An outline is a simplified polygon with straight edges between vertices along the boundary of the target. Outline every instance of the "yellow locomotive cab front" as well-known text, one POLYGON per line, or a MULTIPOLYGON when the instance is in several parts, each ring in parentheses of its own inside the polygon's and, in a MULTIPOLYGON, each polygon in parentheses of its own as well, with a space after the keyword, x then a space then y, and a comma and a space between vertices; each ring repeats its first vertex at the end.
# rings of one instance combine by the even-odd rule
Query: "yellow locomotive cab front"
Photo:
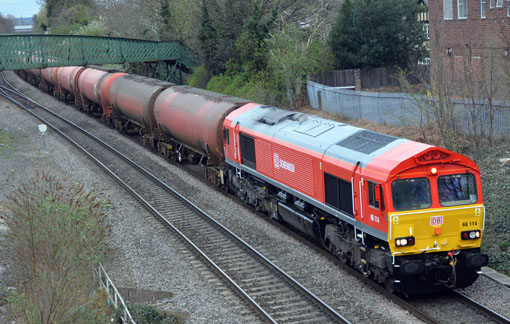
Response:
POLYGON ((488 263, 488 256, 479 252, 485 223, 485 210, 482 200, 479 172, 467 169, 458 170, 458 167, 441 165, 439 173, 436 167, 432 173, 418 172, 409 173, 410 177, 400 176, 391 181, 391 198, 392 208, 388 213, 388 238, 394 282, 400 284, 399 291, 425 290, 430 285, 463 288, 473 283, 478 276, 480 269, 488 263))
POLYGON ((445 251, 473 248, 479 248, 484 227, 485 210, 484 205, 476 205, 434 208, 410 212, 397 212, 389 213, 389 226, 388 231, 389 245, 391 249, 392 255, 410 254, 445 251), (409 241, 410 237, 413 244, 402 244, 402 239, 409 241))

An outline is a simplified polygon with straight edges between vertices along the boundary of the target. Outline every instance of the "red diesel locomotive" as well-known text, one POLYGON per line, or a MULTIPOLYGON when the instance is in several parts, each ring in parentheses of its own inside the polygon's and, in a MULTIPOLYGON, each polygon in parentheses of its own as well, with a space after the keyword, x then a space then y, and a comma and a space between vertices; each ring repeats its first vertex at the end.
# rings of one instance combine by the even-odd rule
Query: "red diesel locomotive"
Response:
POLYGON ((287 223, 316 241, 342 260, 388 288, 408 295, 468 286, 476 280, 482 267, 488 263, 488 256, 479 252, 485 217, 479 170, 475 163, 467 157, 441 148, 378 133, 310 115, 262 105, 241 99, 143 77, 74 67, 22 71, 20 75, 63 98, 75 102, 80 109, 100 116, 110 125, 120 130, 142 135, 145 143, 165 156, 181 162, 186 161, 203 164, 208 179, 219 186, 225 186, 239 198, 275 219, 287 223))

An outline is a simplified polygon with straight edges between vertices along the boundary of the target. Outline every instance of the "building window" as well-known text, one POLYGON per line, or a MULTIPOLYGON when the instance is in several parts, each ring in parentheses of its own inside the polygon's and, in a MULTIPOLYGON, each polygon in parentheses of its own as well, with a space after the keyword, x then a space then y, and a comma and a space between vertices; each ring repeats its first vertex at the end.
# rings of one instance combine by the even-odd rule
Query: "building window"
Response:
POLYGON ((459 19, 463 19, 467 18, 467 0, 458 0, 458 17, 459 19))
POLYGON ((452 0, 443 0, 443 8, 444 18, 445 20, 449 20, 453 19, 453 11, 452 0))
POLYGON ((494 8, 495 6, 495 1, 497 0, 490 0, 490 8, 494 8))
POLYGON ((496 5, 496 7, 501 8, 503 7, 503 0, 497 0, 496 5))
POLYGON ((481 19, 486 18, 486 0, 481 0, 481 19))
POLYGON ((510 0, 507 0, 507 16, 510 17, 510 0))

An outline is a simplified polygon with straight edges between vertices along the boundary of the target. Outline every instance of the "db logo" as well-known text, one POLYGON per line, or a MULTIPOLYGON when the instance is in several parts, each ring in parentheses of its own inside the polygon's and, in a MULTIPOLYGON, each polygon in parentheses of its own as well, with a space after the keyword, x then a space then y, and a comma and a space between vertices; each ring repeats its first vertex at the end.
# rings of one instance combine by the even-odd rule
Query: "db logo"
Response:
POLYGON ((283 160, 281 159, 280 158, 278 153, 274 153, 273 156, 274 165, 275 169, 279 169, 281 168, 289 171, 293 173, 295 172, 295 168, 294 164, 291 163, 283 160))
POLYGON ((438 225, 442 225, 443 223, 443 216, 432 216, 430 219, 430 225, 433 226, 438 225))

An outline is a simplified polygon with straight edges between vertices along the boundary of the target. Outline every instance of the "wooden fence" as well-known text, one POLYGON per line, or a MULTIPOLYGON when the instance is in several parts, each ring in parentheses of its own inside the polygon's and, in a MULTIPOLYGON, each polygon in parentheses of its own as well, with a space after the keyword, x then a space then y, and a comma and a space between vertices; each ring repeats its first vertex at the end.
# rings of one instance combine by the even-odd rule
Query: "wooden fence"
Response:
MULTIPOLYGON (((311 80, 318 83, 332 87, 344 87, 353 86, 357 90, 400 86, 400 83, 398 79, 398 69, 394 67, 387 68, 361 69, 337 70, 313 76, 311 80)), ((408 75, 407 79, 410 84, 416 84, 425 82, 429 82, 429 65, 418 65, 413 72, 408 75)))

